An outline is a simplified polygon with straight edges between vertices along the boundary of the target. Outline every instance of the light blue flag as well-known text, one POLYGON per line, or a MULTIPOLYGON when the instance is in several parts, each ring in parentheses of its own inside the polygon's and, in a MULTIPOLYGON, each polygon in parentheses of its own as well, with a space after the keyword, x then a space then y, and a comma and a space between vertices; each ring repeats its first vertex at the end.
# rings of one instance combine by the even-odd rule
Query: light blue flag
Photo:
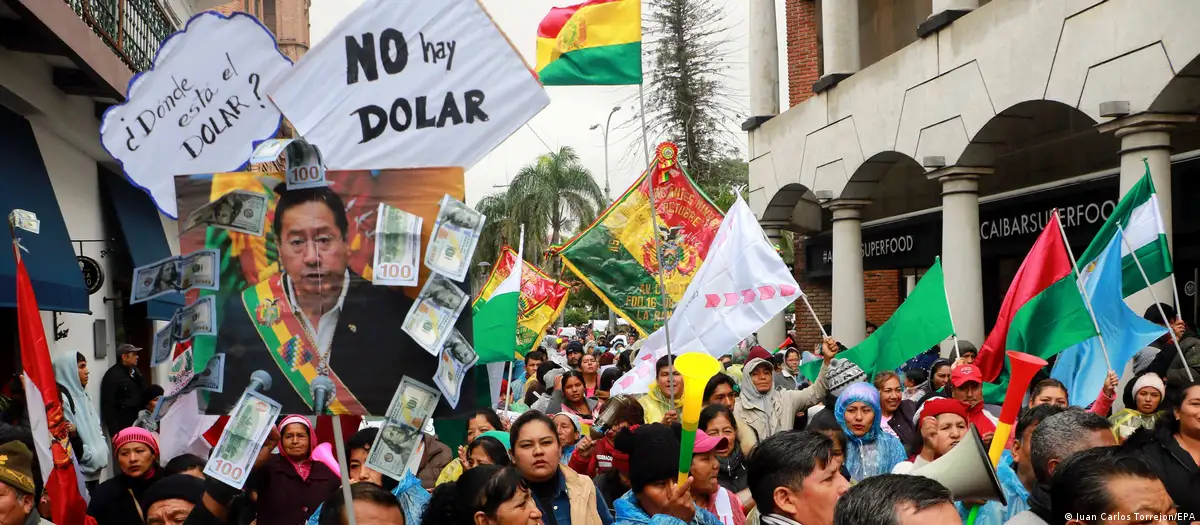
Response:
MULTIPOLYGON (((1165 329, 1138 316, 1123 302, 1122 285, 1122 235, 1117 233, 1094 263, 1094 267, 1084 282, 1085 288, 1115 371, 1120 374, 1135 353, 1166 333, 1165 329)), ((1107 372, 1107 367, 1098 337, 1094 337, 1060 352, 1050 376, 1066 384, 1071 404, 1085 407, 1097 398, 1102 388, 1107 372)))

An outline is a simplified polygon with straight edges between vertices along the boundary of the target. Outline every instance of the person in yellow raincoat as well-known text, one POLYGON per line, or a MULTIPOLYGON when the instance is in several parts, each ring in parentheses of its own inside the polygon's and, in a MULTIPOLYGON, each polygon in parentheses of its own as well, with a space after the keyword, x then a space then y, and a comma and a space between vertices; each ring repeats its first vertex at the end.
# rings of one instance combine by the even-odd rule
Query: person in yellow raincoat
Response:
POLYGON ((1114 435, 1119 442, 1123 442, 1140 428, 1152 429, 1162 414, 1159 407, 1165 393, 1165 384, 1157 374, 1151 373, 1145 373, 1136 379, 1131 390, 1134 403, 1132 409, 1128 406, 1114 414, 1109 419, 1114 435))
POLYGON ((679 422, 679 416, 682 410, 683 379, 680 373, 673 366, 671 356, 667 355, 658 359, 655 366, 656 374, 656 380, 649 388, 648 394, 642 397, 639 401, 644 410, 646 423, 661 423, 669 425, 673 423, 679 422))

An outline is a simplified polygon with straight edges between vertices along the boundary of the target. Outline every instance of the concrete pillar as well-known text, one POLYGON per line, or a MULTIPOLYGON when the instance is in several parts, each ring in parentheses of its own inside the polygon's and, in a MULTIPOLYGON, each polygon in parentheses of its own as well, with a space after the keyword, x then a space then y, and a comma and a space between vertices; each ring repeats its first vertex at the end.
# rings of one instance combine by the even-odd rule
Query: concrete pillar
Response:
POLYGON ((858 2, 854 0, 824 0, 821 4, 821 27, 823 54, 823 70, 825 74, 813 86, 814 93, 819 93, 832 87, 860 69, 859 23, 858 10, 858 2))
MULTIPOLYGON (((1120 117, 1097 126, 1101 133, 1113 132, 1121 141, 1120 180, 1120 193, 1122 197, 1144 176, 1148 162, 1169 244, 1173 254, 1172 192, 1170 153, 1171 155, 1170 134, 1177 124, 1196 122, 1197 115, 1138 113, 1120 117)), ((1141 291, 1125 299, 1133 311, 1141 315, 1153 303, 1153 299, 1169 304, 1174 304, 1173 280, 1167 279, 1152 286, 1151 292, 1141 291)))
POLYGON ((755 129, 768 119, 778 114, 780 110, 779 91, 779 55, 775 4, 774 0, 749 0, 749 51, 750 117, 743 125, 745 132, 755 129))
POLYGON ((866 200, 836 199, 824 204, 832 211, 833 262, 832 319, 833 337, 848 347, 852 347, 865 339, 865 310, 861 231, 861 210, 871 202, 866 200))
POLYGON ((980 246, 978 195, 978 180, 980 176, 993 174, 992 168, 950 166, 927 172, 928 179, 938 181, 942 186, 942 243, 941 256, 949 304, 958 337, 980 346, 985 338, 980 246))
POLYGON ((928 19, 919 25, 917 31, 919 37, 923 38, 949 25, 966 14, 979 7, 979 0, 932 0, 932 13, 928 19))
MULTIPOLYGON (((768 349, 775 349, 786 339, 786 323, 784 317, 786 313, 782 310, 757 331, 757 337, 760 345, 768 349)), ((762 224, 763 230, 772 246, 780 246, 782 242, 781 228, 773 225, 762 224)))

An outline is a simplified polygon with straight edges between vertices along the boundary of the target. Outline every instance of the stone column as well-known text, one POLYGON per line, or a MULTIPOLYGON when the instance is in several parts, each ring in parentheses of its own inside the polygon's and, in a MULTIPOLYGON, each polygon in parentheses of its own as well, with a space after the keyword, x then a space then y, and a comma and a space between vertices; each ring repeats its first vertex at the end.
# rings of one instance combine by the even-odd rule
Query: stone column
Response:
POLYGON ((832 212, 833 261, 832 302, 832 319, 833 337, 848 347, 852 347, 865 339, 865 310, 861 231, 861 210, 871 202, 866 200, 837 199, 824 203, 832 212))
POLYGON ((813 93, 819 93, 831 88, 860 69, 860 59, 858 2, 853 0, 826 0, 821 3, 821 29, 823 53, 823 67, 824 75, 813 85, 813 93))
MULTIPOLYGON (((757 337, 760 345, 770 350, 777 348, 786 338, 786 326, 784 310, 781 310, 757 331, 757 337)), ((782 242, 781 230, 777 225, 771 224, 762 224, 763 230, 772 246, 780 246, 782 242)))
MULTIPOLYGON (((1171 161, 1170 134, 1177 124, 1196 122, 1197 115, 1138 113, 1120 117, 1097 126, 1098 130, 1103 133, 1111 132, 1121 140, 1120 163, 1120 193, 1122 197, 1144 176, 1148 162, 1169 244, 1173 248, 1171 161)), ((1152 286, 1153 295, 1159 302, 1174 304, 1172 279, 1166 279, 1152 286)), ((1154 303, 1151 294, 1144 291, 1128 297, 1125 302, 1139 315, 1154 303)))
POLYGON ((917 31, 919 37, 923 38, 945 27, 979 7, 979 0, 932 0, 932 13, 928 19, 919 25, 917 31))
POLYGON ((749 0, 749 50, 750 118, 743 123, 743 131, 750 131, 757 128, 763 123, 779 113, 780 108, 779 93, 779 53, 776 22, 775 0, 749 0))
POLYGON ((956 331, 959 338, 981 346, 985 338, 980 246, 980 226, 978 202, 978 180, 980 176, 993 174, 993 168, 951 166, 933 170, 927 173, 928 179, 938 181, 942 187, 942 233, 941 256, 947 294, 956 331))

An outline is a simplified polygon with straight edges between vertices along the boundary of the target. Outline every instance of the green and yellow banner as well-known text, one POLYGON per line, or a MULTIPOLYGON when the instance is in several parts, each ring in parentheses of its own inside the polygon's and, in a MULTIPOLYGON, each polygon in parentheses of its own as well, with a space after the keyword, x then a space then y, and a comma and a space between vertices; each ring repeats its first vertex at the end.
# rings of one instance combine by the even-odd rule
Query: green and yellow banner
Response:
POLYGON ((645 173, 590 226, 565 244, 551 248, 548 252, 561 256, 564 266, 575 274, 611 308, 645 336, 659 328, 680 299, 703 262, 723 218, 720 212, 677 162, 678 147, 667 141, 659 146, 649 173, 645 173), (661 305, 657 274, 659 267, 651 212, 657 217, 662 247, 662 270, 669 304, 661 305), (651 210, 650 191, 653 186, 656 206, 651 210))
MULTIPOLYGON (((538 345, 546 328, 556 320, 567 303, 569 289, 567 285, 549 276, 530 263, 524 263, 522 267, 516 334, 515 359, 521 359, 538 345)), ((517 260, 518 255, 511 247, 505 246, 493 267, 492 272, 472 304, 473 309, 479 308, 485 299, 490 299, 496 289, 509 275, 517 260)), ((476 340, 476 348, 482 347, 482 342, 476 340)))

